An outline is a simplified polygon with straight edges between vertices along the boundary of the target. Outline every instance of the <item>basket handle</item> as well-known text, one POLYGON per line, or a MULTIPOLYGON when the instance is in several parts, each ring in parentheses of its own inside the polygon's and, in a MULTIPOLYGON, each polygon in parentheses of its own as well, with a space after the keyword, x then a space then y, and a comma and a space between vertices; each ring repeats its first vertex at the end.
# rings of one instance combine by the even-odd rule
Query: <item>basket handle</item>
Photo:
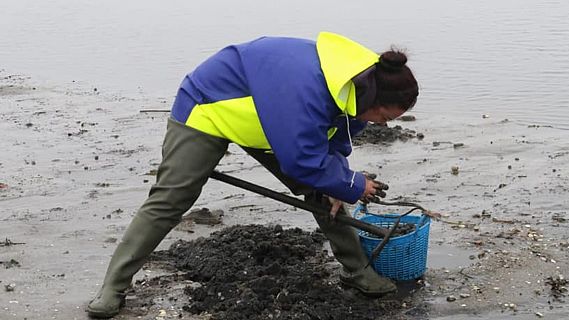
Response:
POLYGON ((418 227, 421 227, 425 225, 429 219, 428 215, 422 214, 420 219, 418 223, 417 222, 418 227))
POLYGON ((359 203, 355 210, 353 210, 352 217, 356 219, 358 218, 356 217, 358 214, 359 213, 363 213, 361 214, 367 215, 368 210, 367 209, 367 205, 363 204, 364 203, 359 203))

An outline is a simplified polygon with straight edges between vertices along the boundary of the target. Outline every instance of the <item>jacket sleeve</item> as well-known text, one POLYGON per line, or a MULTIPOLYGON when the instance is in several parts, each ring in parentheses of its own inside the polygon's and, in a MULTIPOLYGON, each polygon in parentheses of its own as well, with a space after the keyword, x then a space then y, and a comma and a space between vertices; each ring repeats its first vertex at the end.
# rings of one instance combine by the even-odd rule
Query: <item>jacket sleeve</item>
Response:
MULTIPOLYGON (((346 202, 355 203, 361 198, 365 188, 365 179, 362 174, 351 170, 345 155, 338 151, 331 149, 327 136, 327 129, 325 116, 321 114, 308 102, 301 112, 287 115, 282 115, 285 106, 274 105, 278 111, 265 118, 263 126, 269 142, 281 166, 283 173, 328 195, 346 202)), ((286 103, 286 99, 278 99, 286 103)))
POLYGON ((354 203, 361 198, 365 188, 365 178, 361 173, 350 170, 348 163, 344 155, 338 151, 330 149, 327 133, 337 113, 337 108, 330 97, 326 87, 311 85, 313 83, 321 84, 323 80, 313 73, 301 74, 301 79, 298 72, 270 72, 270 78, 264 69, 270 66, 261 66, 249 72, 248 78, 251 91, 264 132, 280 164, 283 173, 328 195, 346 202, 354 203))

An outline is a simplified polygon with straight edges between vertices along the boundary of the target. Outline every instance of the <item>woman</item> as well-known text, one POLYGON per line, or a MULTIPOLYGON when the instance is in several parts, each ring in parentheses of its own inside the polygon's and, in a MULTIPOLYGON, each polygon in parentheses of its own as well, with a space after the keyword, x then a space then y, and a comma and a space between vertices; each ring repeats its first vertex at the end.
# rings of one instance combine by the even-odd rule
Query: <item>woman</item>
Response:
MULTIPOLYGON (((372 51, 342 36, 324 32, 319 35, 316 42, 302 39, 265 37, 246 43, 227 47, 214 55, 199 66, 183 80, 172 109, 163 146, 163 159, 158 171, 156 184, 152 186, 149 196, 127 229, 110 262, 102 288, 86 310, 94 317, 110 317, 118 313, 133 276, 141 267, 148 256, 195 202, 210 174, 224 154, 230 142, 238 144, 260 162, 297 195, 305 195, 305 200, 331 206, 331 212, 334 216, 344 202, 354 203, 378 195, 384 195, 380 184, 361 173, 350 170, 346 158, 351 152, 351 138, 369 122, 384 123, 398 117, 415 104, 418 94, 417 82, 406 64, 407 58, 402 52, 388 51, 379 56, 372 51)), ((343 266, 340 281, 369 295, 380 295, 397 289, 392 282, 376 274, 368 265, 367 258, 361 249, 356 231, 350 227, 332 223, 329 217, 314 217, 330 242, 335 257, 343 266)), ((347 214, 341 209, 338 214, 347 214)))

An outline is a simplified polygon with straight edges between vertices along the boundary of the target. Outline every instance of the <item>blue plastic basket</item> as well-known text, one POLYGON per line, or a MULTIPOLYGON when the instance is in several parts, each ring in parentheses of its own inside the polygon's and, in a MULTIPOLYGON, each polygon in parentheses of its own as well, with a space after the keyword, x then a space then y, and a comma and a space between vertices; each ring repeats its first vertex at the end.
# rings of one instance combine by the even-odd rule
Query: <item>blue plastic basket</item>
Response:
MULTIPOLYGON (((400 223, 415 224, 415 230, 405 235, 391 238, 383 249, 379 256, 372 264, 373 268, 381 275, 391 279, 400 281, 409 280, 413 280, 421 277, 426 271, 430 222, 430 218, 425 215, 418 216, 414 215, 410 215, 402 217, 400 223)), ((379 216, 367 214, 367 210, 365 206, 359 205, 354 212, 354 217, 362 221, 378 226, 386 228, 391 228, 399 214, 388 214, 379 216)), ((382 239, 370 237, 367 232, 359 230, 359 236, 362 247, 369 259, 374 248, 378 246, 382 239)))

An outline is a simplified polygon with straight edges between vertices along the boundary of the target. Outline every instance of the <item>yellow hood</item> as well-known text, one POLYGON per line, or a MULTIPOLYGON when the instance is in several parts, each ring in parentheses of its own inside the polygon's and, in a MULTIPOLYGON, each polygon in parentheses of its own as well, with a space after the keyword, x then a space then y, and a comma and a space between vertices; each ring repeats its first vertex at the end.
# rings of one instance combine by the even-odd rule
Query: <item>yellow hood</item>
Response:
POLYGON ((328 32, 321 32, 317 39, 316 45, 321 67, 323 71, 327 84, 329 90, 337 105, 342 112, 346 112, 351 116, 356 116, 356 108, 355 87, 351 79, 358 74, 378 62, 379 58, 378 54, 351 40, 340 35, 328 32))

